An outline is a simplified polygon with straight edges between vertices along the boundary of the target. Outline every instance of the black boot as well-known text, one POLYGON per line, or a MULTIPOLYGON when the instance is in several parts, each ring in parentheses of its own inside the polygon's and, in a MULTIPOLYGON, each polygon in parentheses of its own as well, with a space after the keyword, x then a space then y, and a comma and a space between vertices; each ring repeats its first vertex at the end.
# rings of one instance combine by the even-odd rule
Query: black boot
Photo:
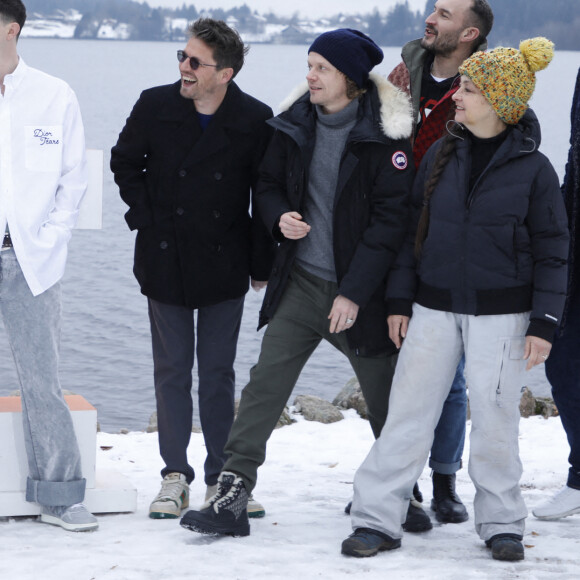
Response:
POLYGON ((413 496, 409 504, 406 520, 402 526, 405 532, 418 533, 428 531, 433 528, 430 518, 423 509, 421 504, 423 499, 422 495, 416 483, 413 489, 413 496))
POLYGON ((524 547, 522 543, 522 537, 515 534, 497 534, 485 542, 487 547, 491 549, 493 559, 505 561, 518 561, 524 559, 524 547))
POLYGON ((368 557, 376 555, 380 551, 391 550, 401 547, 401 539, 395 539, 388 535, 373 529, 367 528, 359 528, 342 543, 341 553, 346 556, 363 557, 368 557))
MULTIPOLYGON (((432 524, 430 519, 421 506, 423 498, 417 483, 416 483, 413 489, 413 496, 409 504, 406 520, 402 526, 405 532, 419 533, 431 530, 432 528, 432 524)), ((346 514, 350 514, 352 502, 349 502, 346 506, 344 510, 346 514)))
POLYGON ((468 520, 468 514, 465 507, 456 493, 455 488, 456 474, 441 474, 434 471, 432 475, 433 483, 433 498, 431 504, 431 508, 436 514, 436 518, 439 522, 446 523, 460 523, 468 520))
POLYGON ((248 501, 248 495, 242 479, 234 473, 228 472, 222 472, 218 478, 218 491, 209 501, 209 506, 198 511, 190 510, 181 518, 180 525, 189 530, 204 534, 215 535, 248 536, 250 531, 247 509, 248 501))

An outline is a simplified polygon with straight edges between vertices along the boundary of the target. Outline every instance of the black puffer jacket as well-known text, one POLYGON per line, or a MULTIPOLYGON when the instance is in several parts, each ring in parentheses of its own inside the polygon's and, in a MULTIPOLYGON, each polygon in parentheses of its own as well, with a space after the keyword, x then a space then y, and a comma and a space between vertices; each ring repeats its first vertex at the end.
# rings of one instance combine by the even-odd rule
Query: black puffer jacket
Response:
MULTIPOLYGON (((425 307, 462 314, 489 315, 531 311, 531 318, 543 325, 556 325, 561 317, 566 291, 566 263, 568 248, 568 227, 557 176, 548 159, 538 151, 541 137, 539 124, 533 111, 528 110, 518 125, 513 128, 471 190, 468 186, 470 173, 470 135, 458 125, 453 126, 452 133, 458 140, 454 154, 444 170, 431 198, 429 227, 418 265, 414 258, 414 227, 411 232, 389 281, 388 293, 390 314, 410 314, 410 303, 413 299, 425 307)), ((419 169, 413 191, 413 198, 417 219, 422 204, 424 184, 431 171, 436 152, 440 145, 440 140, 430 148, 419 169)))
MULTIPOLYGON (((334 240, 334 258, 340 294, 356 303, 360 308, 356 323, 347 332, 349 343, 361 356, 396 350, 388 337, 384 296, 386 275, 404 239, 408 218, 408 203, 413 176, 413 165, 409 137, 413 128, 408 98, 382 77, 371 75, 368 91, 362 98, 358 111, 358 119, 347 140, 341 162, 333 218, 334 240)), ((281 214, 290 211, 302 211, 306 194, 315 135, 316 113, 305 87, 301 87, 298 100, 292 97, 287 101, 292 103, 289 109, 268 122, 277 129, 261 165, 257 196, 260 211, 275 239, 280 243, 260 316, 260 326, 267 324, 277 309, 296 255, 297 243, 282 236, 278 225, 281 214)))

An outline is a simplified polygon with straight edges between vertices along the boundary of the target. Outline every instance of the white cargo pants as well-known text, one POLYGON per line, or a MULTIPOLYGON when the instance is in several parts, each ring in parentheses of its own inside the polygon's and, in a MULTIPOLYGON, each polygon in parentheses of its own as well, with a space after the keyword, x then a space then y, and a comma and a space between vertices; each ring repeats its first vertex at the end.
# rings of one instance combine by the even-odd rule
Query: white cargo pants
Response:
POLYGON ((400 539, 413 485, 418 479, 426 462, 439 418, 459 361, 464 351, 466 356, 465 375, 469 391, 471 419, 469 474, 476 488, 474 504, 476 531, 484 541, 499 533, 523 534, 527 510, 520 493, 519 482, 522 471, 518 446, 519 403, 523 381, 525 332, 529 323, 529 313, 483 316, 463 315, 429 309, 415 304, 407 335, 401 349, 391 390, 388 417, 381 434, 355 475, 351 516, 353 529, 371 528, 400 539))

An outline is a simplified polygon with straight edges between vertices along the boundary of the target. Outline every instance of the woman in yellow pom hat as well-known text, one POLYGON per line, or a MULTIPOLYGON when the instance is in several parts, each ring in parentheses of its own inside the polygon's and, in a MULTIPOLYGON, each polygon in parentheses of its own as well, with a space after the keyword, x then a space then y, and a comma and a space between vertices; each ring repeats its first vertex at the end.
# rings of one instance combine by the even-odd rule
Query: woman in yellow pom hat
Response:
POLYGON ((343 542, 343 554, 366 557, 401 545, 402 525, 412 488, 424 468, 440 413, 460 358, 465 354, 465 374, 469 390, 471 419, 469 474, 477 490, 473 505, 476 531, 495 559, 512 561, 524 559, 523 535, 527 510, 518 487, 522 471, 518 446, 519 404, 523 382, 522 372, 548 359, 553 335, 561 316, 566 293, 567 221, 557 176, 548 159, 539 151, 540 131, 538 120, 527 104, 535 87, 535 73, 548 65, 553 55, 553 43, 541 37, 522 42, 519 49, 503 48, 473 54, 460 68, 460 87, 453 97, 456 104, 455 120, 448 123, 448 134, 429 149, 419 168, 413 191, 417 228, 413 228, 388 281, 389 336, 401 349, 390 395, 388 419, 381 434, 355 476, 351 517, 355 533, 343 542))

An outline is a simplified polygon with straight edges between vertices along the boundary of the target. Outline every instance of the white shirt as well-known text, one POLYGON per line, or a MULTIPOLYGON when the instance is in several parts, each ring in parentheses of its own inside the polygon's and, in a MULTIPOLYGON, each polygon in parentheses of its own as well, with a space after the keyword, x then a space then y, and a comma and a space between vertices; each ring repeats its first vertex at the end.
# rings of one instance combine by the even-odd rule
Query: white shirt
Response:
POLYGON ((0 98, 0 231, 3 236, 7 223, 17 259, 33 295, 38 295, 60 280, 64 273, 67 254, 67 244, 78 215, 78 207, 87 186, 84 131, 78 102, 72 89, 63 81, 27 66, 21 58, 13 74, 6 75, 4 96, 0 98))

